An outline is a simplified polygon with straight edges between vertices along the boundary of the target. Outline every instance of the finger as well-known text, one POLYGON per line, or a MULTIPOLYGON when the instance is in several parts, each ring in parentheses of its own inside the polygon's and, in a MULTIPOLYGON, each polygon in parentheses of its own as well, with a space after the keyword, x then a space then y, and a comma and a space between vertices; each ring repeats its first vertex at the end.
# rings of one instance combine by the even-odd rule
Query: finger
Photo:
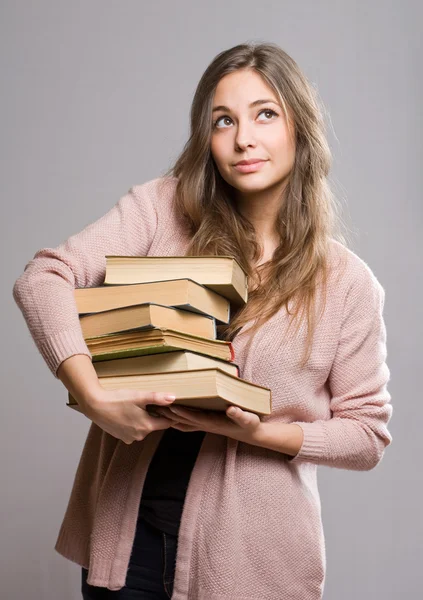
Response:
POLYGON ((171 427, 173 423, 173 421, 164 417, 151 417, 150 424, 151 428, 153 431, 165 429, 171 427))
POLYGON ((238 407, 232 406, 226 410, 226 413, 229 418, 240 426, 246 428, 252 427, 256 427, 260 422, 258 415, 250 412, 244 411, 238 407))
POLYGON ((148 394, 148 402, 150 403, 162 405, 166 405, 173 402, 176 398, 177 397, 173 394, 169 392, 164 393, 162 392, 152 392, 148 394))
POLYGON ((181 415, 177 414, 170 410, 170 408, 162 406, 154 406, 154 408, 152 404, 152 409, 155 413, 168 419, 173 423, 177 422, 192 426, 193 424, 192 420, 187 420, 181 415))
POLYGON ((209 414, 199 410, 191 410, 187 408, 179 406, 169 406, 168 410, 176 415, 179 419, 195 423, 199 423, 203 422, 209 418, 209 414))
POLYGON ((223 431, 225 427, 231 424, 224 412, 218 411, 192 411, 189 409, 183 408, 179 406, 172 406, 167 409, 175 414, 178 421, 184 424, 191 425, 196 429, 192 429, 212 432, 217 431, 223 431))
POLYGON ((163 406, 167 406, 175 401, 176 397, 174 394, 168 393, 150 392, 152 393, 142 393, 136 392, 134 398, 134 402, 138 407, 145 408, 149 404, 153 404, 163 406))
POLYGON ((199 429, 197 426, 191 425, 184 423, 178 422, 174 421, 176 422, 172 422, 171 427, 180 431, 185 432, 189 432, 198 431, 199 429))
POLYGON ((171 420, 176 422, 177 421, 179 417, 168 408, 164 406, 159 406, 154 409, 156 413, 171 420))

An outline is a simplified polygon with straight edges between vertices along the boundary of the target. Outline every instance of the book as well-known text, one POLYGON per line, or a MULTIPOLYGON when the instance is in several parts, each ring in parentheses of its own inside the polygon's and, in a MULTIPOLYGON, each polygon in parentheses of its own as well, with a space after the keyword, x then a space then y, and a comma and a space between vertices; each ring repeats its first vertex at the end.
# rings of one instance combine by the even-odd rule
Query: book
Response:
MULTIPOLYGON (((174 404, 206 410, 217 411, 225 411, 230 404, 259 415, 267 415, 271 413, 271 390, 244 380, 218 369, 201 369, 199 370, 112 377, 103 377, 99 379, 100 385, 106 390, 121 389, 134 389, 142 391, 165 392, 173 393, 176 397, 174 404)), ((68 392, 68 406, 77 410, 79 409, 76 401, 68 392)), ((153 410, 156 405, 150 405, 153 410)))
POLYGON ((164 328, 156 328, 148 330, 135 330, 119 333, 114 333, 91 337, 85 339, 87 346, 91 353, 93 361, 105 360, 165 352, 177 350, 187 350, 196 352, 220 359, 230 361, 234 361, 234 351, 231 343, 227 341, 215 340, 164 328))
POLYGON ((247 302, 248 294, 247 275, 235 258, 228 256, 164 256, 124 256, 106 255, 106 272, 104 285, 116 285, 135 284, 148 282, 186 278, 190 279, 209 288, 228 299, 235 304, 242 305, 247 302))
POLYGON ((213 368, 218 368, 226 372, 235 376, 239 376, 239 367, 234 363, 213 358, 197 353, 186 351, 175 351, 158 354, 131 357, 92 362, 98 377, 148 374, 149 373, 167 372, 213 368))
POLYGON ((185 279, 126 285, 113 285, 74 289, 74 295, 79 315, 90 313, 95 313, 138 304, 153 303, 169 306, 207 315, 212 317, 224 323, 228 323, 230 314, 230 301, 213 291, 189 279, 185 279))
POLYGON ((211 317, 194 313, 184 310, 151 303, 143 304, 119 308, 81 316, 80 323, 84 338, 102 335, 115 332, 120 332, 135 329, 149 329, 155 327, 162 327, 177 330, 185 333, 216 339, 216 329, 215 320, 211 317))

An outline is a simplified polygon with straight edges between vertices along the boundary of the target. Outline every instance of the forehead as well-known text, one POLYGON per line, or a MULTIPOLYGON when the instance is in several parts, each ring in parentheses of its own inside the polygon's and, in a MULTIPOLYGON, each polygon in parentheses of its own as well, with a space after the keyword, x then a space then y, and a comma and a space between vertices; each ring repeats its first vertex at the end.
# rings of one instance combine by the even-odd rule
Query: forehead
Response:
POLYGON ((272 88, 263 79, 260 74, 250 69, 242 69, 224 76, 219 82, 216 88, 213 100, 214 106, 221 104, 233 107, 247 105, 260 98, 267 98, 279 103, 278 97, 272 88))

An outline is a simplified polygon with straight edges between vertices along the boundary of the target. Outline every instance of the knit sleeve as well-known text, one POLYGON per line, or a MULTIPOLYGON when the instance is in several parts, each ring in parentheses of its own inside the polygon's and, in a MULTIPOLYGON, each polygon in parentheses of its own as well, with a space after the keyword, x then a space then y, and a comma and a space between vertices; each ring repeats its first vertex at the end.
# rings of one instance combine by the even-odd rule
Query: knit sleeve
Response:
POLYGON ((309 422, 296 422, 303 429, 304 439, 299 453, 292 458, 291 462, 303 460, 332 467, 354 470, 369 470, 375 467, 382 458, 385 447, 391 443, 392 439, 387 427, 392 414, 391 396, 387 390, 390 373, 385 361, 387 356, 386 339, 386 330, 383 318, 383 310, 385 294, 383 288, 367 266, 361 270, 358 280, 351 285, 345 304, 341 333, 335 358, 328 379, 331 397, 330 408, 332 417, 328 420, 309 422))
POLYGON ((13 297, 22 312, 30 333, 38 349, 54 376, 57 377, 57 369, 64 360, 75 354, 85 354, 91 356, 82 334, 73 289, 78 288, 99 286, 104 282, 106 261, 105 255, 146 255, 154 237, 157 224, 157 216, 149 191, 151 181, 145 184, 134 186, 103 216, 66 240, 55 248, 43 248, 38 251, 25 267, 24 271, 16 281, 13 288, 13 297))

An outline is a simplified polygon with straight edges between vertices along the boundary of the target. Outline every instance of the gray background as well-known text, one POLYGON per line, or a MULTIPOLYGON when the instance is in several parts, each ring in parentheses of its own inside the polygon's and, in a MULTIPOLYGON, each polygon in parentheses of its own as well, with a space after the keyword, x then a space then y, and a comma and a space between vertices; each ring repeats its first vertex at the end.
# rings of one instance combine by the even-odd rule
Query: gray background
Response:
POLYGON ((79 567, 54 552, 53 548, 90 421, 65 407, 66 392, 61 383, 53 378, 35 347, 12 297, 13 283, 38 248, 54 246, 106 212, 132 185, 160 176, 180 152, 188 134, 188 111, 195 87, 208 62, 221 50, 248 40, 276 42, 292 55, 319 90, 331 123, 329 137, 334 156, 333 181, 352 234, 352 247, 370 266, 386 290, 385 316, 388 332, 388 359, 394 415, 389 426, 395 440, 376 470, 356 473, 321 467, 319 471, 328 562, 324 600, 420 598, 423 538, 421 452, 422 402, 417 383, 421 362, 421 244, 422 135, 421 122, 422 91, 421 64, 418 48, 422 13, 418 1, 353 2, 331 1, 267 2, 99 1, 82 2, 2 0, 0 11, 1 77, 1 238, 3 259, 2 312, 2 383, 1 452, 0 598, 10 600, 75 600, 79 599, 79 567))

